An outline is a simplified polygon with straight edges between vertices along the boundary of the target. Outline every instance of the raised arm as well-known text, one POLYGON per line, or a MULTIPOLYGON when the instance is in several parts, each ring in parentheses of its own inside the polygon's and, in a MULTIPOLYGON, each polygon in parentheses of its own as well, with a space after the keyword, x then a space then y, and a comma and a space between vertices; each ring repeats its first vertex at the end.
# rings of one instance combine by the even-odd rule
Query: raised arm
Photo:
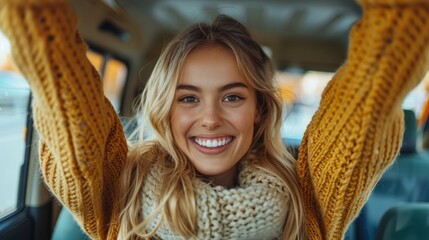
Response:
POLYGON ((33 102, 33 110, 35 125, 40 135, 40 163, 45 180, 58 199, 72 211, 87 232, 93 237, 98 239, 115 238, 118 228, 118 197, 119 176, 128 151, 121 124, 113 108, 103 94, 100 77, 86 57, 86 46, 77 32, 77 21, 67 2, 58 0, 0 0, 0 26, 11 41, 13 57, 19 68, 28 80, 34 95, 33 102))
POLYGON ((392 162, 397 154, 402 140, 403 128, 402 101, 409 91, 416 86, 428 69, 429 41, 429 0, 360 0, 363 10, 363 18, 352 28, 348 59, 339 70, 327 87, 323 95, 320 107, 308 127, 303 139, 299 154, 298 167, 300 181, 303 187, 308 223, 308 232, 317 239, 341 239, 350 221, 354 219, 384 171, 392 162))

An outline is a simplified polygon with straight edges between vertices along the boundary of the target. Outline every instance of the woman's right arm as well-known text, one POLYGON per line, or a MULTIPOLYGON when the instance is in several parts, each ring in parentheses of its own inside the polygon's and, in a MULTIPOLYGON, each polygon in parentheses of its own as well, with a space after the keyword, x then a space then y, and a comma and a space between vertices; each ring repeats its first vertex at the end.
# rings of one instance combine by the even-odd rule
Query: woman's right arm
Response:
POLYGON ((0 0, 0 27, 11 41, 14 60, 29 83, 33 93, 33 111, 35 125, 40 135, 40 163, 45 180, 60 201, 70 209, 88 234, 97 239, 116 238, 119 224, 118 181, 127 153, 127 145, 120 121, 110 103, 104 96, 99 75, 86 58, 86 46, 77 30, 77 20, 67 2, 58 0, 0 0))

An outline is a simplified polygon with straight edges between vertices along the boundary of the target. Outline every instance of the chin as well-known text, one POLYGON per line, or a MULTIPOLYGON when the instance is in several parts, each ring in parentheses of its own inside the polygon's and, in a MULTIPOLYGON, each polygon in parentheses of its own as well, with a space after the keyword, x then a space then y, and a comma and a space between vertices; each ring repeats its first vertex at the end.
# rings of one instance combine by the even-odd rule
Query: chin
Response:
POLYGON ((205 168, 196 168, 196 170, 199 174, 210 177, 211 176, 216 176, 221 175, 229 170, 230 169, 221 169, 205 168))

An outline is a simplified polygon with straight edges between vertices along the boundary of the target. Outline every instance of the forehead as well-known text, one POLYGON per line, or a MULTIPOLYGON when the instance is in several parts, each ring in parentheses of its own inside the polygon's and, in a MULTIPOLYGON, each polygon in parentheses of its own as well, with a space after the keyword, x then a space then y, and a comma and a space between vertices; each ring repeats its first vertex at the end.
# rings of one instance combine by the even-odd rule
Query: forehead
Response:
POLYGON ((244 76, 238 66, 235 56, 231 51, 220 45, 205 45, 194 50, 186 57, 181 72, 179 80, 179 84, 193 84, 195 85, 211 83, 215 82, 220 84, 227 83, 232 81, 237 82, 242 82, 248 85, 244 76))

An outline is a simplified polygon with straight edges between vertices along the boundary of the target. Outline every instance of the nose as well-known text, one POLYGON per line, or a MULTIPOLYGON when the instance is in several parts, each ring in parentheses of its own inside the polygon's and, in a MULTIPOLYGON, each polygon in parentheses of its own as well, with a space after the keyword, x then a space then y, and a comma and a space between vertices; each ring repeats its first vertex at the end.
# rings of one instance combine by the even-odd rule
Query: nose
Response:
POLYGON ((222 123, 222 119, 220 111, 216 106, 205 106, 203 110, 202 115, 201 126, 209 131, 214 130, 221 126, 222 123))

